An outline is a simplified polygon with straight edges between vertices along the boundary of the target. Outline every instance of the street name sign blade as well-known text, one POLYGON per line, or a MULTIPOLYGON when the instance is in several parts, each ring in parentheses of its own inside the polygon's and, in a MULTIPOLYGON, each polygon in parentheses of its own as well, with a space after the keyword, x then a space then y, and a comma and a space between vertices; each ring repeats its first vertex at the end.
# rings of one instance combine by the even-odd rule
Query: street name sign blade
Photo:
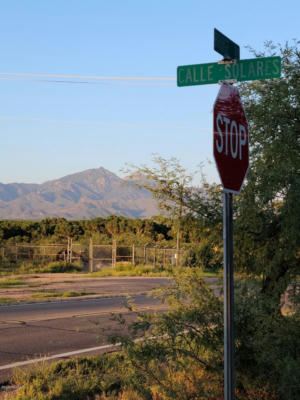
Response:
POLYGON ((249 149, 248 126, 245 113, 242 104, 238 89, 227 83, 223 83, 220 89, 215 102, 213 112, 213 148, 214 156, 224 191, 236 194, 240 192, 241 188, 249 166, 249 149))
POLYGON ((229 80, 246 81, 280 78, 281 74, 281 57, 264 57, 259 58, 240 60, 234 63, 229 64, 210 63, 181 66, 177 66, 177 86, 181 87, 188 86, 211 84, 215 84, 221 81, 229 80))
POLYGON ((214 31, 214 50, 223 56, 225 60, 239 60, 240 58, 240 47, 230 39, 223 34, 215 28, 214 31))

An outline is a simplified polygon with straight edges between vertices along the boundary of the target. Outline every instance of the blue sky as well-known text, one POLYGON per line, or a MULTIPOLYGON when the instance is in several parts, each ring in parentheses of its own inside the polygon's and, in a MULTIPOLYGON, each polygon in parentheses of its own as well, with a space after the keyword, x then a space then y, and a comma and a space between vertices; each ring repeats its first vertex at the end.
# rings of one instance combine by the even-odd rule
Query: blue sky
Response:
POLYGON ((253 57, 244 46, 249 45, 258 50, 262 50, 265 39, 281 43, 299 37, 300 2, 296 0, 225 1, 133 0, 84 0, 43 0, 1 0, 0 45, 1 50, 0 79, 1 90, 0 105, 0 131, 2 148, 0 160, 0 182, 42 182, 86 169, 102 166, 118 174, 125 163, 150 164, 152 152, 165 157, 177 156, 186 168, 193 170, 202 162, 209 181, 219 180, 212 156, 212 107, 219 88, 217 85, 177 88, 175 80, 177 65, 219 61, 220 57, 213 49, 213 32, 214 26, 241 46, 241 58, 253 57), (91 79, 86 76, 118 77, 171 78, 162 80, 91 79))

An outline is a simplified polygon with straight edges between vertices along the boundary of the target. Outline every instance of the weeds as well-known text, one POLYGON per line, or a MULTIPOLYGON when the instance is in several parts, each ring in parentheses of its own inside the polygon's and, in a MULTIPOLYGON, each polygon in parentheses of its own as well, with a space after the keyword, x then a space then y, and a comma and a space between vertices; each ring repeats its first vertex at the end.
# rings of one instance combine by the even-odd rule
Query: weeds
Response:
POLYGON ((94 292, 88 292, 82 291, 78 292, 74 291, 66 291, 62 292, 54 291, 40 291, 42 292, 37 292, 32 295, 31 297, 34 299, 39 298, 39 299, 52 298, 59 298, 78 297, 90 295, 95 294, 94 292))
MULTIPOLYGON (((147 277, 173 277, 174 274, 186 271, 188 269, 185 267, 177 267, 158 265, 155 266, 151 265, 141 265, 133 266, 126 264, 120 264, 115 267, 117 268, 107 267, 103 268, 99 271, 88 274, 88 277, 132 277, 136 276, 138 277, 142 276, 147 277)), ((218 277, 217 273, 198 271, 202 277, 218 277)))
POLYGON ((3 297, 0 297, 0 304, 6 304, 15 303, 16 301, 15 299, 3 297))
POLYGON ((71 263, 73 264, 67 264, 63 262, 59 262, 55 261, 57 262, 52 262, 44 266, 31 262, 22 262, 18 264, 14 263, 6 263, 6 264, 2 262, 0 266, 0 276, 5 276, 13 274, 19 275, 20 274, 46 273, 78 273, 83 272, 83 266, 77 264, 71 263))
POLYGON ((121 387, 121 382, 118 371, 118 366, 122 356, 117 355, 106 355, 94 357, 82 357, 74 360, 62 361, 50 365, 45 362, 35 366, 33 370, 29 371, 18 369, 14 370, 14 384, 23 386, 16 395, 16 400, 78 400, 95 399, 97 395, 102 395, 98 398, 106 398, 101 396, 111 395, 117 395, 121 387))
POLYGON ((7 278, 5 279, 1 279, 0 282, 0 288, 8 288, 14 286, 19 286, 26 285, 26 283, 20 280, 13 278, 7 278))

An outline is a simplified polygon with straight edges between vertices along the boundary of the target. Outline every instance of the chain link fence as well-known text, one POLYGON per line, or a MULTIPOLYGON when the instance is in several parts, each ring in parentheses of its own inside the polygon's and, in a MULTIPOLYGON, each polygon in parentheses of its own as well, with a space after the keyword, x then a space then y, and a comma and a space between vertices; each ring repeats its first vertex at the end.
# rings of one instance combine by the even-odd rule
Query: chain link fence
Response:
POLYGON ((60 244, 41 244, 37 245, 29 244, 13 244, 0 246, 0 262, 2 266, 10 264, 19 265, 22 263, 31 263, 38 266, 46 265, 52 262, 76 263, 90 271, 95 271, 105 267, 115 267, 120 264, 135 265, 155 265, 170 266, 181 265, 185 251, 177 252, 175 248, 167 248, 155 247, 148 245, 143 246, 129 245, 118 245, 115 241, 110 245, 106 245, 96 244, 91 241, 88 243, 76 243, 69 239, 68 242, 60 244))

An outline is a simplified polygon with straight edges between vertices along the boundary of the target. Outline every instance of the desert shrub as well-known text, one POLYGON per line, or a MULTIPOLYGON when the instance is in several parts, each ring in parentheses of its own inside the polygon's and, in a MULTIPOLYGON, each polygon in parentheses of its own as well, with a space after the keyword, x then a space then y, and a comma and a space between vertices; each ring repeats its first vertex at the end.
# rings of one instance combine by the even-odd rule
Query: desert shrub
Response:
POLYGON ((81 272, 83 271, 83 267, 78 264, 71 263, 57 262, 53 262, 44 267, 41 267, 41 271, 40 272, 54 273, 73 272, 81 272))
POLYGON ((189 246, 183 253, 182 260, 182 264, 191 267, 198 267, 207 272, 217 272, 222 266, 222 252, 219 246, 208 240, 203 239, 199 244, 189 246))
MULTIPOLYGON (((124 381, 144 399, 210 399, 219 400, 223 399, 223 297, 217 297, 212 289, 205 284, 198 269, 185 269, 175 277, 174 284, 157 292, 157 296, 169 304, 169 311, 163 314, 154 314, 140 313, 137 321, 130 326, 131 338, 119 337, 113 339, 123 343, 123 348, 128 367, 124 381), (135 342, 132 338, 141 334, 145 340, 135 342)), ((297 308, 293 315, 272 314, 267 300, 261 290, 261 281, 240 280, 236 283, 235 338, 236 400, 296 400, 300 398, 300 320, 297 308)))
POLYGON ((156 295, 169 304, 171 310, 163 314, 140 313, 138 320, 129 327, 130 337, 116 337, 112 340, 122 342, 127 366, 124 376, 124 381, 144 399, 199 399, 203 398, 218 399, 222 397, 222 350, 223 342, 222 319, 222 303, 214 294, 211 288, 207 286, 198 270, 182 270, 176 277, 172 286, 158 291, 156 295), (133 338, 140 334, 144 339, 140 341, 133 341, 133 338))

